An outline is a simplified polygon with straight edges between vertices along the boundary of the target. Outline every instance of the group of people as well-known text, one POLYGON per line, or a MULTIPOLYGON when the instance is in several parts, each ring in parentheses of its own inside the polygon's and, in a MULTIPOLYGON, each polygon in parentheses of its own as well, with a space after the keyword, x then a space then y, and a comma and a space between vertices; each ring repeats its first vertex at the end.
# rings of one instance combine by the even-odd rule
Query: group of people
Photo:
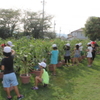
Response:
MULTIPOLYGON (((6 91, 7 95, 7 99, 10 100, 12 100, 12 97, 10 93, 10 88, 12 85, 14 89, 17 96, 17 100, 21 100, 24 96, 19 93, 18 86, 17 88, 18 83, 14 69, 13 65, 13 61, 15 53, 15 51, 11 48, 14 46, 11 41, 8 41, 7 44, 2 44, 1 46, 3 50, 3 53, 4 57, 1 62, 1 69, 3 72, 3 79, 2 83, 5 91, 6 91)), ((43 86, 46 87, 49 83, 49 75, 47 71, 45 69, 47 65, 45 62, 40 62, 42 63, 38 63, 38 64, 40 68, 40 75, 35 77, 35 86, 30 89, 35 90, 39 89, 38 88, 38 83, 41 83, 39 82, 43 83, 43 86)))
MULTIPOLYGON (((11 100, 12 98, 11 94, 10 93, 10 86, 12 85, 14 88, 15 92, 17 95, 17 99, 19 100, 23 98, 24 96, 19 93, 18 86, 17 88, 18 83, 15 72, 14 71, 13 65, 13 61, 15 53, 15 52, 12 48, 12 46, 14 46, 11 41, 8 41, 7 44, 3 44, 1 45, 3 49, 3 53, 4 57, 1 62, 1 70, 5 71, 4 72, 3 79, 3 83, 2 81, 5 92, 6 90, 8 100, 11 100)), ((38 85, 40 82, 44 84, 43 85, 45 88, 49 83, 49 75, 47 71, 45 69, 47 65, 46 62, 42 61, 44 62, 38 63, 38 64, 40 68, 40 75, 35 77, 35 86, 30 89, 36 90, 38 89, 38 85)), ((87 54, 86 56, 87 58, 89 68, 92 64, 96 54, 96 49, 97 45, 96 45, 97 43, 93 41, 88 43, 87 44, 87 48, 86 50, 87 54)), ((76 64, 78 65, 82 60, 84 53, 82 43, 77 43, 79 44, 75 44, 75 47, 73 51, 74 55, 73 62, 72 60, 72 65, 76 64)), ((53 44, 52 47, 52 51, 47 54, 51 55, 50 64, 54 65, 53 66, 53 71, 52 75, 56 75, 56 66, 58 62, 59 51, 57 45, 58 44, 53 44)), ((70 43, 68 43, 64 45, 63 48, 65 52, 64 55, 65 64, 70 65, 71 61, 71 52, 72 54, 71 50, 70 43)))
MULTIPOLYGON (((72 66, 76 64, 77 66, 81 61, 82 63, 82 59, 85 57, 87 57, 87 61, 88 65, 86 66, 91 67, 93 62, 96 55, 96 52, 98 45, 95 41, 90 41, 92 42, 87 43, 87 47, 88 48, 84 49, 82 43, 79 43, 75 44, 75 46, 72 51, 70 44, 71 43, 68 43, 63 46, 64 52, 64 61, 65 65, 69 66, 72 65, 72 66), (71 56, 73 55, 73 60, 71 60, 71 56)), ((49 53, 51 55, 50 64, 54 65, 53 66, 53 75, 56 75, 56 66, 58 62, 59 52, 58 48, 56 44, 53 44, 52 46, 53 50, 49 53)))
POLYGON ((71 57, 71 53, 73 53, 74 56, 72 61, 72 65, 77 64, 78 66, 79 62, 82 62, 82 60, 84 57, 85 55, 87 58, 88 65, 86 66, 91 67, 93 62, 96 55, 96 51, 98 46, 96 42, 94 41, 90 41, 92 42, 87 43, 87 48, 84 52, 83 48, 82 43, 79 43, 75 44, 75 47, 73 51, 71 52, 70 48, 70 44, 68 42, 63 48, 65 51, 64 57, 65 61, 66 64, 69 65, 70 65, 71 59, 70 61, 71 57), (86 55, 85 53, 86 51, 86 55))

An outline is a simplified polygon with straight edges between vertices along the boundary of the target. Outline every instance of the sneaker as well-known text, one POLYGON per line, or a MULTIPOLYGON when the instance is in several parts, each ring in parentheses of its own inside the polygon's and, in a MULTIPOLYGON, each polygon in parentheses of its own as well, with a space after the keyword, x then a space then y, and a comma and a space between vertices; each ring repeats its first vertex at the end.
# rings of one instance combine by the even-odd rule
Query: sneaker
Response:
POLYGON ((12 97, 7 97, 8 100, 12 100, 12 97))
POLYGON ((49 84, 44 84, 43 87, 47 87, 48 85, 49 84))
POLYGON ((25 97, 22 95, 19 96, 21 97, 17 97, 17 100, 20 100, 25 97))
POLYGON ((88 65, 88 67, 91 67, 91 65, 88 65))
POLYGON ((37 90, 39 88, 37 87, 32 87, 31 89, 33 90, 37 90))

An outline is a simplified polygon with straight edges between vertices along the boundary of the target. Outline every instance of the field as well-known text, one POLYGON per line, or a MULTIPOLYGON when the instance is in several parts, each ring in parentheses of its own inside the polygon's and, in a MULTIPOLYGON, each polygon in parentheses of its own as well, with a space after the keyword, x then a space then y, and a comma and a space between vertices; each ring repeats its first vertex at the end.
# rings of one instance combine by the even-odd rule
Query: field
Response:
MULTIPOLYGON (((45 89, 42 85, 42 84, 39 85, 39 89, 37 90, 31 90, 31 87, 34 86, 34 77, 35 77, 32 73, 31 79, 29 84, 22 84, 20 80, 19 74, 17 74, 18 81, 19 83, 18 87, 20 91, 20 93, 24 95, 24 98, 21 100, 100 100, 100 79, 99 81, 100 75, 100 65, 99 58, 100 60, 100 55, 97 55, 93 64, 92 67, 87 67, 87 61, 86 57, 77 67, 76 65, 67 67, 63 65, 62 67, 57 68, 57 76, 52 76, 50 71, 48 70, 50 77, 50 83, 47 88, 46 86, 45 89)), ((22 43, 18 42, 16 44, 17 46, 13 49, 15 49, 18 55, 17 57, 16 55, 16 61, 15 65, 18 65, 17 59, 21 58, 22 59, 23 54, 26 53, 27 55, 28 50, 24 52, 18 52, 20 51, 20 46, 17 45, 20 43, 21 46, 24 45, 25 42, 20 42, 22 43), (21 53, 21 56, 19 54, 21 53)), ((0 100, 6 100, 6 94, 4 90, 3 91, 2 82, 1 84, 2 80, 1 78, 0 83, 0 100)), ((53 42, 52 41, 48 43, 44 41, 43 44, 48 45, 50 51, 50 45, 53 45, 51 44, 57 42, 59 46, 62 48, 61 46, 66 43, 66 41, 61 42, 62 43, 64 43, 61 45, 59 45, 60 43, 60 40, 59 43, 57 41, 53 42)), ((11 91, 11 95, 13 96, 13 100, 16 100, 16 96, 14 92, 15 91, 11 91)), ((39 57, 42 59, 37 59, 40 60, 46 58, 41 56, 39 57)), ((42 52, 39 47, 38 45, 37 47, 38 49, 42 52)), ((39 56, 37 52, 36 54, 35 57, 39 56)), ((31 57, 27 58, 29 59, 28 62, 30 61, 31 57)), ((62 57, 59 59, 63 59, 63 55, 62 57)), ((39 44, 42 44, 40 41, 39 44)), ((47 59, 48 61, 49 63, 49 59, 47 59)), ((47 51, 44 52, 48 52, 48 49, 47 51)), ((28 45, 26 44, 25 44, 26 46, 28 45)), ((22 62, 18 63, 21 64, 21 63, 22 62)), ((33 53, 34 54, 35 50, 33 53)), ((63 51, 61 54, 62 55, 63 51)), ((23 69, 22 65, 21 66, 23 69)), ((21 50, 23 50, 22 48, 21 50)), ((34 45, 35 47, 35 44, 34 45)))

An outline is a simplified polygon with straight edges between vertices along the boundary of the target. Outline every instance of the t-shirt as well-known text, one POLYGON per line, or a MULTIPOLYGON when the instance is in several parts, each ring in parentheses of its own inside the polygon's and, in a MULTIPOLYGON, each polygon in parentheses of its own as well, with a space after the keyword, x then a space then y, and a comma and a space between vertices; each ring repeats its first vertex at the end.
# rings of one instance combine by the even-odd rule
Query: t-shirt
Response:
POLYGON ((70 50, 66 50, 65 52, 65 56, 70 56, 70 50))
POLYGON ((11 56, 7 58, 3 58, 1 62, 1 66, 4 65, 5 66, 4 70, 4 74, 8 74, 14 72, 13 65, 13 57, 11 56))
POLYGON ((75 55, 80 55, 80 51, 76 49, 75 51, 75 55))
POLYGON ((65 49, 64 47, 65 53, 64 57, 65 56, 70 56, 70 47, 68 45, 65 49))
POLYGON ((42 78, 43 80, 43 84, 49 84, 49 77, 48 73, 44 68, 43 70, 42 78))
POLYGON ((49 63, 53 64, 57 64, 58 62, 58 57, 59 51, 57 50, 52 50, 51 53, 51 62, 49 63))
POLYGON ((83 48, 83 46, 80 46, 79 49, 81 52, 83 48))
POLYGON ((93 49, 91 48, 93 47, 88 47, 88 48, 89 51, 87 51, 91 53, 93 49))
POLYGON ((91 58, 92 56, 92 50, 93 50, 91 46, 88 47, 87 57, 91 58))
POLYGON ((92 51, 93 54, 97 53, 96 52, 96 47, 92 47, 93 50, 92 51))

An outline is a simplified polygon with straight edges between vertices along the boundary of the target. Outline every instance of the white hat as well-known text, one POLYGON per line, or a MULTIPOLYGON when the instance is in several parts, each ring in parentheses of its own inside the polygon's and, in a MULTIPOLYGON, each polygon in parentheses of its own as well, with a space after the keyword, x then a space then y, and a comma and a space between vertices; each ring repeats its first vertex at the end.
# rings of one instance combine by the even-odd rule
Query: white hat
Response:
POLYGON ((70 44, 68 43, 65 45, 70 46, 70 44))
POLYGON ((11 47, 6 46, 6 48, 5 46, 3 51, 6 53, 10 53, 11 51, 11 47))
POLYGON ((55 44, 53 44, 52 47, 57 47, 57 45, 55 44))
POLYGON ((81 44, 83 43, 79 43, 79 46, 83 45, 81 44))
POLYGON ((13 46, 14 46, 11 41, 8 41, 7 44, 12 47, 13 46))
POLYGON ((89 45, 92 43, 90 42, 88 43, 86 44, 89 45))
POLYGON ((74 45, 80 45, 78 43, 74 45))
POLYGON ((46 63, 44 62, 40 62, 42 63, 38 63, 39 65, 45 68, 46 68, 46 63))

